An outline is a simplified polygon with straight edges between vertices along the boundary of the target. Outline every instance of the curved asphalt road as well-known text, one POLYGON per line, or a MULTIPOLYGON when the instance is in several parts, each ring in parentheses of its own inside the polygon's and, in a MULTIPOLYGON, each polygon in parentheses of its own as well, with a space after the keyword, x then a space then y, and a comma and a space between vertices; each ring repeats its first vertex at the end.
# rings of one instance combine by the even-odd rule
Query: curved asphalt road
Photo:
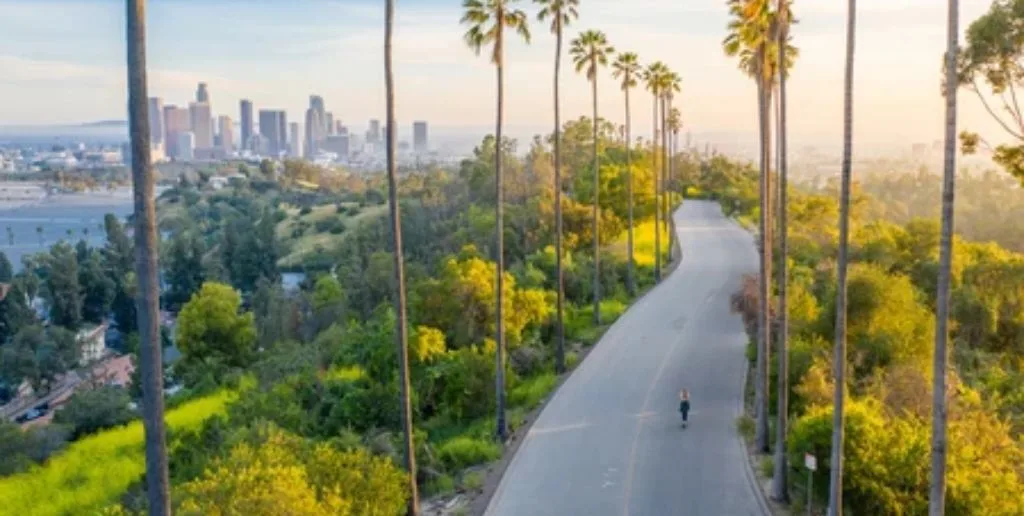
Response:
POLYGON ((741 409, 745 338, 741 319, 730 313, 729 300, 743 274, 756 272, 757 260, 751 235, 724 217, 716 203, 689 201, 674 215, 684 259, 676 270, 618 320, 546 406, 510 464, 486 511, 489 516, 570 516, 762 515, 762 511, 747 475, 745 451, 738 438, 735 421, 741 409), (677 410, 679 389, 689 388, 692 406, 689 427, 683 430, 677 410))

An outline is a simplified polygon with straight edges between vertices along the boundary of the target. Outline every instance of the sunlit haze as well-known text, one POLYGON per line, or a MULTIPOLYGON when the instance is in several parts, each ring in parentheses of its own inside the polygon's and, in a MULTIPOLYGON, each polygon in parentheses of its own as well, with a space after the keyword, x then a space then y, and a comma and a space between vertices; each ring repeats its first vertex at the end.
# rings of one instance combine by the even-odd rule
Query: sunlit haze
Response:
MULTIPOLYGON (((164 0, 148 3, 148 55, 150 94, 181 106, 194 98, 197 81, 207 81, 214 113, 238 118, 238 99, 251 98, 256 108, 286 109, 290 120, 301 121, 310 94, 320 94, 338 119, 362 131, 369 119, 383 116, 383 2, 364 0, 325 1, 164 0)), ((124 2, 115 0, 0 0, 0 125, 62 124, 126 118, 124 2)), ((681 104, 685 125, 696 139, 753 141, 756 114, 754 86, 721 51, 727 14, 724 0, 582 0, 580 20, 567 30, 567 39, 586 28, 602 29, 617 50, 637 52, 643 62, 662 60, 683 76, 681 104)), ((943 114, 939 88, 941 59, 945 35, 945 3, 932 0, 861 0, 858 12, 855 125, 856 140, 862 148, 884 144, 900 146, 942 138, 943 114)), ((402 132, 412 120, 428 120, 436 133, 483 133, 493 121, 495 69, 463 44, 458 0, 403 0, 398 2, 396 40, 397 110, 402 132)), ((793 8, 799 20, 792 33, 801 54, 789 83, 791 143, 838 148, 841 126, 846 4, 842 1, 797 1, 793 8)), ((553 38, 547 26, 533 21, 533 43, 510 42, 507 56, 506 119, 509 132, 519 138, 550 129, 553 38)), ((564 118, 588 114, 590 101, 586 81, 564 61, 564 118)), ((971 93, 963 93, 960 127, 975 129, 998 141, 999 133, 971 93)), ((601 114, 621 123, 623 116, 622 96, 608 71, 599 83, 601 114)), ((633 123, 644 136, 649 130, 649 97, 637 89, 633 123)), ((988 7, 987 0, 962 0, 962 30, 988 7)), ((520 2, 534 20, 535 4, 520 2)))

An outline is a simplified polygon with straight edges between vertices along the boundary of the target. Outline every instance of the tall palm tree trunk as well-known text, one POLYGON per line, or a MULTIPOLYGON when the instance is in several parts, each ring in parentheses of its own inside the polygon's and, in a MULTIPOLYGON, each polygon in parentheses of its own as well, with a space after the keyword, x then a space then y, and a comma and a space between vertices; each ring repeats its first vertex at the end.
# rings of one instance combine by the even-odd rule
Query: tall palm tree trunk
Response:
POLYGON ((633 188, 633 176, 631 166, 631 131, 630 110, 629 87, 625 88, 625 139, 627 178, 628 214, 627 251, 627 289, 631 297, 636 295, 636 288, 634 274, 634 221, 633 188))
MULTIPOLYGON (((507 437, 505 406, 504 330, 503 309, 504 298, 503 285, 504 260, 503 237, 503 211, 504 197, 502 165, 503 82, 503 63, 502 32, 499 28, 495 44, 498 48, 497 77, 497 94, 496 131, 497 145, 495 154, 496 194, 496 250, 495 254, 496 268, 496 407, 496 434, 503 443, 507 437)), ((500 15, 497 21, 498 27, 503 27, 504 21, 500 15)))
POLYGON ((396 340, 399 371, 404 453, 408 478, 409 501, 407 509, 409 516, 419 515, 418 493, 412 415, 407 332, 407 311, 401 228, 401 214, 397 194, 398 188, 396 174, 396 130, 392 49, 395 0, 386 0, 385 43, 386 123, 386 153, 390 220, 393 240, 394 272, 396 287, 394 302, 398 318, 396 340))
MULTIPOLYGON (((598 154, 598 119, 597 96, 597 80, 595 76, 592 80, 593 138, 592 147, 593 177, 594 198, 593 213, 593 243, 594 261, 593 294, 594 323, 599 326, 601 322, 600 305, 600 275, 601 271, 600 264, 599 220, 600 204, 600 176, 598 154)), ((596 62, 592 66, 596 69, 596 62)))
POLYGON ((554 117, 555 121, 554 142, 554 163, 556 235, 556 274, 557 278, 556 325, 557 342, 556 351, 556 372, 560 373, 565 371, 564 298, 564 278, 562 250, 563 242, 562 190, 560 142, 561 138, 560 125, 560 95, 559 85, 562 48, 562 22, 560 16, 556 16, 556 47, 554 81, 554 117))
POLYGON ((848 13, 844 89, 843 152, 841 178, 840 209, 840 228, 838 258, 835 339, 833 372, 834 376, 834 405, 832 442, 830 469, 829 509, 831 516, 841 516, 843 510, 842 491, 844 432, 844 399, 846 380, 846 355, 847 281, 852 153, 853 83, 854 65, 856 0, 848 0, 848 13))
POLYGON ((660 233, 660 192, 658 166, 658 97, 657 93, 653 93, 652 114, 652 137, 651 144, 652 166, 652 174, 654 185, 654 210, 655 256, 655 266, 654 275, 656 283, 661 281, 661 244, 660 233))
POLYGON ((959 7, 958 0, 948 0, 948 26, 947 31, 945 107, 946 113, 943 193, 942 198, 942 229, 940 243, 940 267, 938 277, 935 344, 933 372, 933 409, 932 413, 931 476, 929 499, 929 515, 936 516, 944 514, 946 481, 945 477, 947 457, 947 408, 946 399, 948 327, 951 262, 954 227, 956 149, 957 64, 959 7))
MULTIPOLYGON (((772 493, 774 499, 784 502, 788 502, 787 465, 788 381, 788 313, 787 296, 788 274, 788 193, 786 107, 786 84, 785 69, 779 66, 779 90, 777 99, 778 139, 779 200, 778 205, 780 252, 778 271, 779 311, 779 327, 777 359, 777 413, 776 436, 772 493)), ((779 30, 778 47, 779 55, 784 55, 785 29, 779 30)), ((779 0, 777 12, 782 15, 785 5, 783 0, 779 0)))
POLYGON ((136 272, 138 284, 138 294, 136 300, 138 325, 141 341, 139 363, 142 384, 147 494, 150 515, 161 516, 170 514, 170 491, 164 415, 162 351, 159 336, 159 304, 156 219, 154 195, 154 174, 152 168, 147 93, 145 0, 128 0, 126 16, 128 85, 134 207, 136 272))
POLYGON ((757 416, 755 437, 757 448, 762 452, 769 452, 768 373, 769 348, 771 341, 771 320, 770 313, 771 291, 770 285, 772 240, 770 229, 770 197, 768 143, 768 101, 767 86, 762 79, 758 81, 758 94, 760 145, 760 247, 759 308, 759 332, 756 371, 755 403, 757 416))
POLYGON ((671 216, 668 206, 669 187, 667 182, 670 157, 668 153, 668 137, 669 129, 667 123, 667 98, 663 97, 661 103, 661 139, 662 165, 661 169, 662 179, 661 181, 663 217, 663 224, 664 230, 668 237, 667 246, 669 260, 671 259, 672 245, 672 237, 669 227, 669 217, 671 216))

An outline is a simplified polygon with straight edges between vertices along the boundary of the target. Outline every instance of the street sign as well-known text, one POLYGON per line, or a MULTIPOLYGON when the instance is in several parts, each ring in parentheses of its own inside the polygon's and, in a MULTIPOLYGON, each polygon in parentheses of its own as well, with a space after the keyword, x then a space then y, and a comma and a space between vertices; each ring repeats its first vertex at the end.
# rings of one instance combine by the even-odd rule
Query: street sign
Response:
POLYGON ((807 469, 811 471, 816 471, 816 457, 809 453, 805 453, 804 462, 807 469))

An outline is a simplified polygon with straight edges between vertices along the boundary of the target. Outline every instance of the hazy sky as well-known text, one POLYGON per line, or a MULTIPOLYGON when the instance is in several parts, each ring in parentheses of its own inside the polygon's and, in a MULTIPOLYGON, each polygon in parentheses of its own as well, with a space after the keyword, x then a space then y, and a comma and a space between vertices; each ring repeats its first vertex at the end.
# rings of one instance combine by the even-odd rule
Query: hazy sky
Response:
MULTIPOLYGON (((248 97, 260 108, 286 108, 290 121, 300 121, 311 92, 323 95, 329 110, 356 130, 364 131, 367 119, 383 116, 383 0, 155 0, 148 3, 149 92, 169 103, 188 104, 199 80, 208 81, 214 112, 238 118, 238 99, 248 97)), ((124 0, 0 0, 0 125, 67 123, 125 118, 124 0)), ((581 18, 567 30, 567 40, 583 29, 602 29, 617 50, 637 52, 643 62, 662 60, 683 76, 683 90, 679 102, 686 126, 696 133, 717 132, 752 134, 755 129, 755 96, 752 84, 720 50, 727 19, 725 0, 581 0, 581 18)), ((858 13, 855 124, 857 141, 867 143, 930 141, 942 136, 943 106, 939 91, 941 56, 944 49, 946 2, 938 0, 860 0, 858 13)), ((397 0, 396 65, 398 118, 402 126, 418 118, 437 126, 485 127, 493 123, 495 74, 486 57, 477 57, 463 44, 459 0, 397 0)), ((795 144, 837 140, 841 134, 842 94, 846 2, 839 0, 795 0, 794 9, 800 23, 792 30, 801 54, 789 84, 791 138, 795 144)), ((533 131, 551 126, 551 83, 554 40, 546 24, 532 23, 532 45, 513 40, 507 46, 506 121, 510 127, 533 131)), ((590 113, 590 91, 584 79, 563 62, 563 118, 590 113)), ((598 83, 601 114, 623 120, 623 96, 607 71, 598 83)), ((999 136, 972 94, 961 95, 961 125, 999 136)), ((634 126, 645 135, 650 124, 650 97, 634 89, 634 126)), ((961 0, 962 29, 986 10, 990 0, 961 0)), ((525 0, 518 3, 534 20, 535 5, 525 0)))

